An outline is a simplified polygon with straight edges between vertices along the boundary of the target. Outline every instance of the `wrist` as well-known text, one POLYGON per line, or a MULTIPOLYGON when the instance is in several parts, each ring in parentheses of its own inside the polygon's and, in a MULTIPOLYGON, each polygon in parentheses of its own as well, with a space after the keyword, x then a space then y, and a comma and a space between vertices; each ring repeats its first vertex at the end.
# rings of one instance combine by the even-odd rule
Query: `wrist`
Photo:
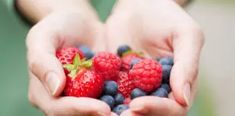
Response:
POLYGON ((62 0, 59 2, 55 0, 48 1, 48 0, 33 1, 29 0, 30 1, 24 0, 17 0, 17 7, 22 14, 30 21, 34 23, 35 23, 41 20, 47 16, 48 15, 55 12, 64 12, 62 13, 69 12, 67 13, 73 12, 77 12, 81 14, 85 14, 88 16, 93 17, 97 17, 94 12, 94 11, 87 0, 62 0))

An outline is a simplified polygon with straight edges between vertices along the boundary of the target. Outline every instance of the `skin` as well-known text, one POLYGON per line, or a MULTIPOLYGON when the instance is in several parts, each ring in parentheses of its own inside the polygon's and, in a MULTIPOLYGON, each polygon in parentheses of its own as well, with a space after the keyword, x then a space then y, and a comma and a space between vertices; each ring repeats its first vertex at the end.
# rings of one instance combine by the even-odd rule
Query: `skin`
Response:
MULTIPOLYGON (((29 101, 36 107, 43 111, 47 116, 65 116, 69 115, 84 116, 106 116, 115 115, 106 104, 98 100, 88 98, 58 97, 63 90, 65 83, 65 77, 62 66, 55 56, 55 51, 60 48, 70 46, 77 44, 85 44, 91 47, 95 52, 107 50, 115 51, 119 45, 128 44, 134 49, 142 51, 152 57, 173 56, 175 63, 172 70, 170 80, 172 91, 169 99, 148 96, 135 99, 130 104, 130 109, 122 113, 123 116, 181 116, 185 115, 190 107, 195 95, 200 52, 204 42, 202 31, 189 15, 175 2, 170 0, 119 0, 116 5, 111 16, 104 25, 99 21, 95 12, 86 0, 62 0, 59 2, 55 0, 42 0, 38 1, 28 0, 18 0, 17 5, 20 10, 31 22, 36 23, 29 32, 26 40, 27 46, 28 60, 30 80, 29 87, 29 101)), ((178 0, 178 4, 183 5, 184 1, 178 0)))
POLYGON ((112 115, 110 108, 105 103, 95 99, 87 98, 61 97, 57 97, 63 90, 65 83, 66 78, 64 74, 62 66, 55 56, 55 51, 60 48, 70 46, 76 44, 85 44, 97 51, 103 51, 105 48, 103 41, 104 41, 103 32, 103 24, 100 23, 96 15, 89 5, 87 1, 79 0, 61 0, 61 2, 44 0, 37 1, 27 0, 18 0, 18 6, 21 10, 23 14, 27 16, 30 21, 36 23, 30 30, 27 36, 26 45, 27 43, 27 50, 30 80, 29 87, 29 101, 36 107, 43 111, 45 115, 52 116, 108 116, 112 115), (59 6, 63 6, 64 5, 63 9, 59 6))
POLYGON ((106 29, 108 40, 108 49, 114 52, 118 45, 126 44, 130 45, 134 49, 138 50, 150 55, 152 57, 157 57, 170 56, 174 57, 174 65, 172 69, 170 80, 170 85, 173 90, 169 99, 154 97, 143 97, 133 100, 130 104, 130 109, 123 113, 123 116, 184 116, 190 107, 196 92, 196 83, 197 81, 200 52, 204 42, 203 34, 200 28, 190 16, 177 4, 171 0, 135 0, 119 0, 112 14, 109 18, 106 25, 106 29))

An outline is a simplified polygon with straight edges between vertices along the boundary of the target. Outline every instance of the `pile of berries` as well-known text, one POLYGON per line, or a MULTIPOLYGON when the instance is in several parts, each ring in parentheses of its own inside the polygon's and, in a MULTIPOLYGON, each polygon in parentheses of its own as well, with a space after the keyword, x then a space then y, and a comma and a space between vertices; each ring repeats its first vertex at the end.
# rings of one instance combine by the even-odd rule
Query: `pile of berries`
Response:
POLYGON ((89 97, 99 99, 103 101, 109 105, 113 112, 117 113, 119 115, 124 110, 128 109, 128 105, 132 99, 143 96, 152 95, 150 96, 167 97, 171 89, 169 85, 169 81, 172 65, 173 67, 173 58, 169 57, 159 58, 157 59, 145 58, 143 54, 139 52, 133 51, 129 46, 125 45, 119 47, 116 54, 111 53, 107 52, 101 52, 94 54, 90 48, 86 46, 82 45, 77 47, 63 48, 56 51, 56 56, 59 60, 63 66, 66 76, 66 84, 63 93, 64 96, 85 97, 89 97))

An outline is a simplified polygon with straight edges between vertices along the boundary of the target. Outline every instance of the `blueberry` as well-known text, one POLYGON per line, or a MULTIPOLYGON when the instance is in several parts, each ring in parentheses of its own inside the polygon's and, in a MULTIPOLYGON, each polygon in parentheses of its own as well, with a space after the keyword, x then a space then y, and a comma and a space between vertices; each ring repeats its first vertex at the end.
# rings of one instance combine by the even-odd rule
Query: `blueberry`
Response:
POLYGON ((130 108, 128 107, 130 106, 122 104, 117 106, 113 109, 113 113, 114 112, 119 115, 124 111, 130 108))
POLYGON ((118 90, 118 86, 116 82, 114 81, 106 81, 104 85, 104 90, 103 91, 105 95, 109 95, 113 96, 116 95, 116 94, 118 90))
POLYGON ((137 88, 133 90, 132 89, 131 95, 131 99, 133 99, 138 97, 145 96, 147 94, 145 92, 138 88, 137 88))
POLYGON ((81 50, 84 54, 86 58, 86 59, 90 59, 94 56, 94 52, 87 46, 85 45, 81 45, 80 47, 79 45, 79 50, 81 50))
POLYGON ((167 84, 162 84, 160 88, 162 88, 166 90, 167 90, 168 94, 171 90, 171 89, 169 85, 167 84))
POLYGON ((160 88, 158 89, 154 92, 151 94, 154 96, 162 97, 166 97, 167 98, 168 97, 168 93, 167 90, 164 89, 164 88, 160 88))
POLYGON ((114 106, 115 104, 115 101, 113 97, 109 95, 105 95, 101 97, 100 100, 106 103, 110 106, 111 110, 114 106))
POLYGON ((133 58, 130 63, 130 67, 132 68, 135 64, 139 63, 141 60, 140 58, 133 58))
POLYGON ((172 67, 173 66, 167 65, 162 65, 162 83, 167 83, 168 84, 169 83, 170 75, 172 67))
POLYGON ((171 67, 174 63, 173 58, 171 57, 166 57, 162 58, 159 60, 160 64, 165 65, 171 65, 171 67))
POLYGON ((116 105, 123 104, 123 103, 125 99, 123 95, 119 93, 115 95, 114 100, 115 98, 115 103, 116 105))
POLYGON ((132 49, 127 45, 122 45, 118 47, 117 54, 121 57, 123 54, 124 53, 132 49))

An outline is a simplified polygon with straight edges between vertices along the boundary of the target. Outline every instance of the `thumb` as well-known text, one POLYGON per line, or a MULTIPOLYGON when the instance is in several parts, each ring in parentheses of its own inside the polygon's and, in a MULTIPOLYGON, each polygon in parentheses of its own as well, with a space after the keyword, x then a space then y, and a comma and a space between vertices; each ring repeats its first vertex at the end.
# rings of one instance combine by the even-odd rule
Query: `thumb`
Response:
POLYGON ((29 68, 32 73, 37 77, 48 91, 52 96, 58 96, 62 91, 65 85, 65 75, 61 64, 56 57, 55 54, 56 47, 54 43, 55 43, 56 39, 49 38, 47 37, 52 37, 45 34, 40 34, 40 36, 39 37, 37 33, 31 31, 28 36, 27 39, 28 58, 29 68))
POLYGON ((203 35, 199 28, 191 27, 193 28, 189 28, 183 29, 182 26, 180 31, 173 35, 173 39, 174 59, 174 65, 172 69, 170 80, 171 88, 172 88, 174 97, 178 103, 179 102, 182 105, 186 106, 190 106, 190 104, 196 91, 196 87, 195 86, 198 74, 199 61, 200 57, 200 52, 203 45, 203 35))

